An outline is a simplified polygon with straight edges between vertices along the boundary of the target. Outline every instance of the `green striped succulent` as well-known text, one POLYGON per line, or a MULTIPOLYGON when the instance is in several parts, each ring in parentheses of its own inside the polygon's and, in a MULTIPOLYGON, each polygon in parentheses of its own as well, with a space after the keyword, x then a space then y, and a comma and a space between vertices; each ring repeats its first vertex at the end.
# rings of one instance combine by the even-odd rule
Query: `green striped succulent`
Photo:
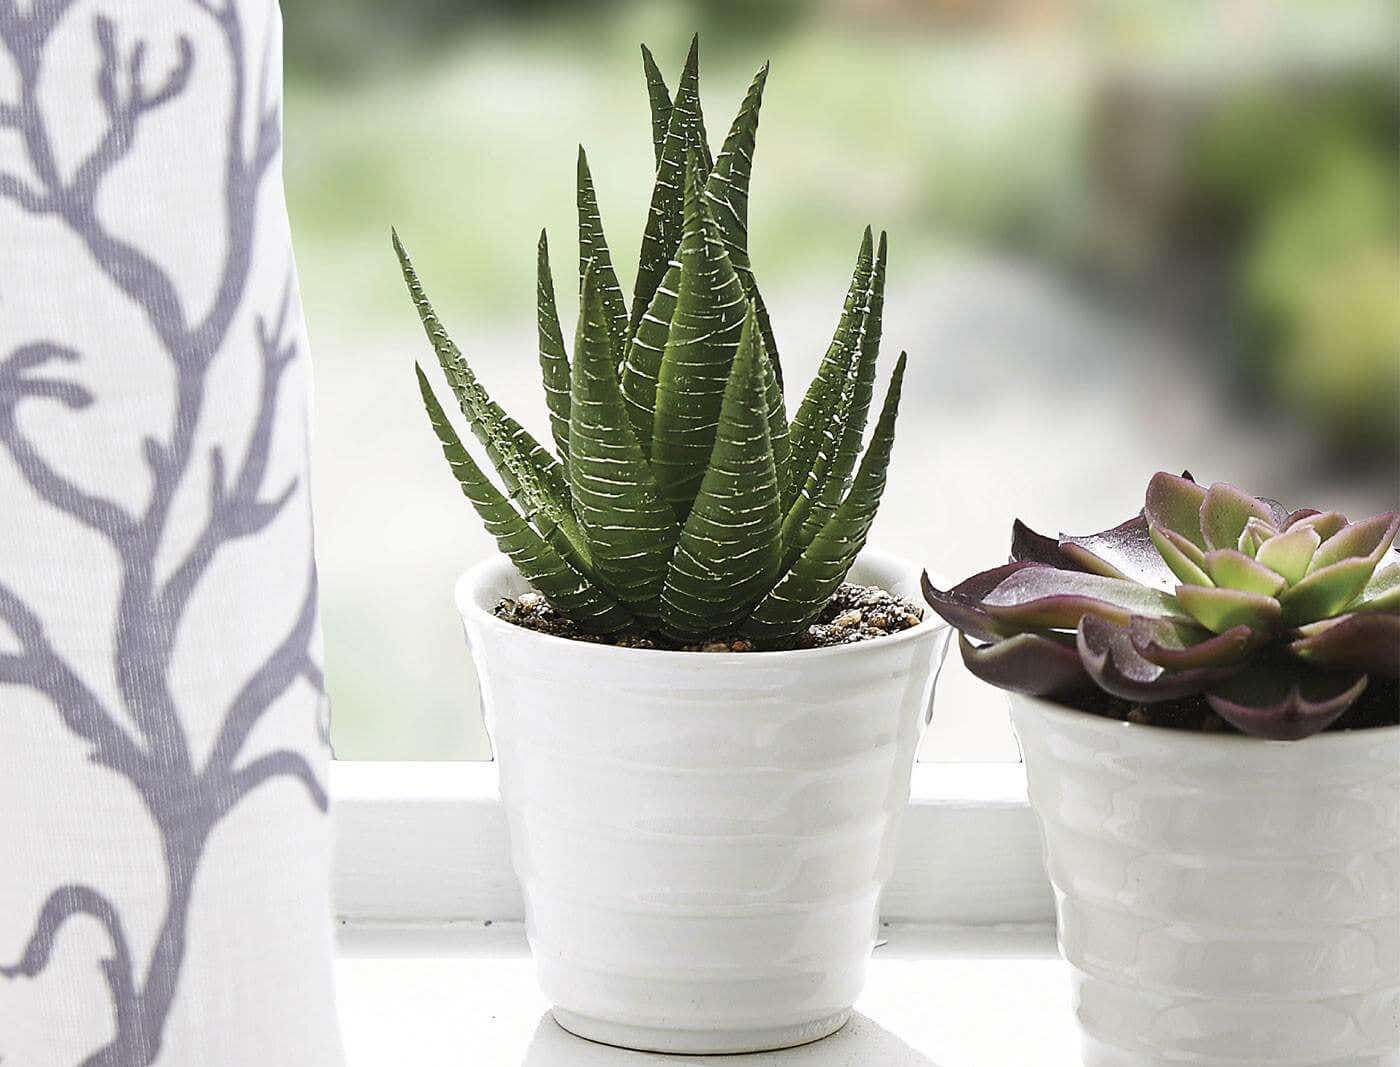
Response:
POLYGON ((456 399, 503 485, 499 489, 469 454, 419 367, 418 378, 427 414, 462 490, 524 578, 576 626, 599 633, 647 632, 685 643, 736 634, 767 650, 793 647, 843 581, 867 538, 885 485, 905 363, 901 353, 867 448, 862 452, 880 342, 887 248, 866 229, 836 333, 790 424, 787 416, 776 340, 749 261, 747 230, 750 175, 767 65, 756 74, 717 159, 708 148, 698 92, 697 46, 694 41, 673 97, 647 48, 642 47, 657 171, 629 309, 609 250, 586 157, 580 148, 577 177, 580 308, 571 359, 559 323, 546 238, 542 232, 538 252, 538 348, 554 455, 491 399, 440 322, 396 233, 393 241, 410 294, 456 399))

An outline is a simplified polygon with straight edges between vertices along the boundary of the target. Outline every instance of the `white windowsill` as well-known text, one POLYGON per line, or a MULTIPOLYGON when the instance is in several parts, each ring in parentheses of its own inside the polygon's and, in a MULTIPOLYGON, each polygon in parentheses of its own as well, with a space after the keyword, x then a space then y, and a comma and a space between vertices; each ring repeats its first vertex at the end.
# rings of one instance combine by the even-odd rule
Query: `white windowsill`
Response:
MULTIPOLYGON (((506 821, 497 790, 495 765, 488 763, 396 763, 340 762, 331 764, 330 785, 336 808, 337 831, 333 883, 337 915, 350 923, 439 923, 457 921, 519 922, 525 915, 519 887, 511 869, 506 821)), ((1017 764, 924 764, 915 765, 911 799, 900 830, 896 868, 883 897, 882 916, 888 922, 943 926, 1015 924, 1050 925, 1054 920, 1052 895, 1041 864, 1039 834, 1026 799, 1023 769, 1017 764)))
POLYGON ((339 1008, 349 1067, 412 1063, 413 1067, 628 1067, 741 1064, 745 1067, 1014 1067, 1076 1063, 1078 1042, 1063 965, 1056 959, 1051 927, 945 928, 894 925, 884 928, 888 942, 876 949, 867 984, 851 1024, 831 1038, 801 1048, 740 1058, 660 1056, 627 1052, 583 1041, 559 1029, 548 1015, 548 1005, 536 986, 521 926, 515 923, 461 923, 412 926, 342 925, 337 966, 339 1008))
MULTIPOLYGON (((491 763, 339 763, 332 764, 330 783, 336 805, 335 894, 339 923, 338 996, 349 1067, 411 1062, 415 1067, 598 1067, 728 1063, 714 1058, 650 1056, 611 1049, 574 1038, 554 1025, 536 983, 521 924, 524 904, 510 862, 506 824, 491 763)), ((885 943, 877 948, 855 1019, 838 1035, 805 1048, 743 1058, 744 1067, 1016 1067, 1075 1063, 1077 1040, 1063 966, 1055 956, 1052 896, 1042 868, 1038 833, 1026 799, 1023 769, 1017 764, 919 764, 914 771, 911 800, 901 828, 896 868, 882 901, 885 943)))

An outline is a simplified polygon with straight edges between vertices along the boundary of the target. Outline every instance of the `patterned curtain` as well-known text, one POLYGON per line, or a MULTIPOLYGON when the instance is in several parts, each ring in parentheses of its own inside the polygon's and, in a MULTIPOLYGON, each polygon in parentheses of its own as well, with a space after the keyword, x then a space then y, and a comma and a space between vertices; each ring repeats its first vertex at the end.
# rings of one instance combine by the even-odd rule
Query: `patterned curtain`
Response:
POLYGON ((306 346, 281 186, 280 21, 274 0, 0 0, 0 1064, 204 1067, 340 1064, 332 994, 325 720, 308 486, 308 375, 306 346))

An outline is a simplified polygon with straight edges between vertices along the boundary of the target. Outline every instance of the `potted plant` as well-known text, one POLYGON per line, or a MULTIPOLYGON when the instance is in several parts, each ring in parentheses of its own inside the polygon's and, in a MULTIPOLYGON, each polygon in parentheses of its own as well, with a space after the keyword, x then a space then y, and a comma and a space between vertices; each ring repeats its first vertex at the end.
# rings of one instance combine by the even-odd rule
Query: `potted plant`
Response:
POLYGON ((571 360, 564 349, 544 235, 538 257, 539 357, 556 454, 552 454, 491 400, 441 325, 396 234, 403 275, 448 382, 505 489, 498 489, 459 440, 420 367, 419 382, 430 420, 461 487, 507 556, 472 568, 456 593, 481 684, 540 981, 562 1026, 587 1038, 647 1050, 720 1054, 782 1047, 820 1039, 843 1025, 862 984, 914 756, 951 630, 918 606, 918 568, 864 547, 886 481, 905 361, 901 355, 863 455, 880 339, 887 242, 866 232, 836 334, 790 425, 773 331, 750 265, 746 234, 750 167, 767 66, 757 74, 717 159, 706 145, 693 44, 673 99, 645 48, 657 169, 630 312, 611 261, 585 156, 578 155, 580 311, 571 360))
POLYGON ((1088 1066, 1157 1065, 1378 1067, 1394 1064, 1400 1041, 1400 559, 1392 549, 1400 521, 1394 513, 1351 524, 1337 512, 1293 511, 1227 486, 1159 473, 1150 481, 1142 514, 1102 534, 1048 538, 1016 523, 1010 562, 943 592, 925 580, 928 602, 960 631, 963 657, 972 673, 1008 691, 1057 901, 1061 949, 1072 968, 1088 1066))

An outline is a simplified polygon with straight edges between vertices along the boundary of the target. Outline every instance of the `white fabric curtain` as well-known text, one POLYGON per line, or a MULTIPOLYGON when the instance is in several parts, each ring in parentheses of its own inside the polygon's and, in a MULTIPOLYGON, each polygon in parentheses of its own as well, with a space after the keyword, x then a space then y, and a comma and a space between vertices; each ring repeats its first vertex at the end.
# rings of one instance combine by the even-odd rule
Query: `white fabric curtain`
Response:
POLYGON ((274 0, 0 0, 0 1062, 8 1067, 330 1065, 341 1063, 332 996, 325 718, 308 486, 308 358, 280 178, 280 20, 274 0))

